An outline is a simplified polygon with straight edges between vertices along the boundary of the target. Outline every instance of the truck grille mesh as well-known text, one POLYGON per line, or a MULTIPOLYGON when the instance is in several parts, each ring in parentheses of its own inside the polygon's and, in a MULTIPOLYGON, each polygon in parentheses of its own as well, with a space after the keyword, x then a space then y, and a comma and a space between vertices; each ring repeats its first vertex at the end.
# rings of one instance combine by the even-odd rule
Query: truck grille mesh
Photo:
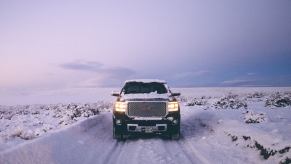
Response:
POLYGON ((128 105, 128 116, 145 117, 161 117, 166 115, 166 102, 129 102, 128 105))

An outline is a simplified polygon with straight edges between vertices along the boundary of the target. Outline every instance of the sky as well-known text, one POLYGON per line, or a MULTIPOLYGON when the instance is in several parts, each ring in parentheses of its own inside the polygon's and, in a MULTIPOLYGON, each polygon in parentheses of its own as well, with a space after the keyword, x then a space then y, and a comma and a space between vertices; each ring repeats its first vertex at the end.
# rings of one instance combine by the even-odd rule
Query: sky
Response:
POLYGON ((43 89, 112 87, 121 86, 125 79, 146 78, 165 79, 172 87, 207 87, 240 86, 291 86, 291 0, 286 0, 202 0, 149 0, 143 1, 135 0, 99 1, 53 0, 47 1, 37 0, 33 1, 13 0, 0 0, 0 90, 43 89))

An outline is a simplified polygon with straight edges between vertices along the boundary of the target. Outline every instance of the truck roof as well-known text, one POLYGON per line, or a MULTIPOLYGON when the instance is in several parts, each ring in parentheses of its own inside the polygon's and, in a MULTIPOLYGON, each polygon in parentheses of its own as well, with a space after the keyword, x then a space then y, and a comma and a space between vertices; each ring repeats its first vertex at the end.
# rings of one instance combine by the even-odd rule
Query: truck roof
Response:
POLYGON ((166 82, 167 81, 156 79, 132 79, 130 80, 126 80, 125 83, 134 82, 150 83, 154 82, 161 83, 165 84, 166 82))

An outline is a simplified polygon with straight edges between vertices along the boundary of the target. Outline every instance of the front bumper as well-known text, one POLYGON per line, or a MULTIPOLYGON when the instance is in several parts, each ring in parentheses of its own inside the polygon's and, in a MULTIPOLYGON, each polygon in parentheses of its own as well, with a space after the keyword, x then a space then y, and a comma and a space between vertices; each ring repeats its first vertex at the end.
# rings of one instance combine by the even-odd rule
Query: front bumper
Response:
POLYGON ((168 113, 165 117, 155 118, 132 118, 128 117, 125 113, 120 113, 117 112, 113 113, 113 123, 116 127, 124 132, 133 133, 163 133, 174 128, 177 128, 180 124, 180 113, 178 112, 172 112, 168 113))

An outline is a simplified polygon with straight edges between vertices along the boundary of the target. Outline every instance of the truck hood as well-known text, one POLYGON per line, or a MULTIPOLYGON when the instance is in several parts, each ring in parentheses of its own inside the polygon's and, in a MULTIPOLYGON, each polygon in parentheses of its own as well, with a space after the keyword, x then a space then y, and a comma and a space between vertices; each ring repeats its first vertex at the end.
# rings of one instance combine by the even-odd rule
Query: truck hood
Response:
POLYGON ((148 101, 153 100, 151 101, 156 100, 167 100, 169 99, 169 95, 167 94, 163 94, 151 93, 147 93, 145 94, 126 94, 122 96, 122 99, 125 100, 137 100, 135 101, 142 100, 150 100, 148 101))

